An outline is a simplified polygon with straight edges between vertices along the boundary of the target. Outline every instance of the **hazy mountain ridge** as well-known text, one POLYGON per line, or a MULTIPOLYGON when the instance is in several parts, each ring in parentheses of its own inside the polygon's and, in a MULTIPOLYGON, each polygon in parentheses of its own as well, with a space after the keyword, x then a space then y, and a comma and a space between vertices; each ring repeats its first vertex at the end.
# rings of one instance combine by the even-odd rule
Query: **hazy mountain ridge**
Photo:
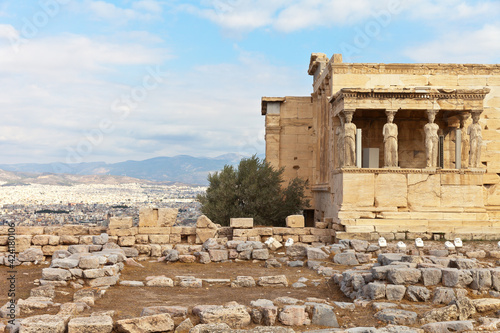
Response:
POLYGON ((194 157, 187 155, 181 155, 170 157, 158 157, 140 161, 129 160, 124 162, 112 163, 98 162, 70 164, 58 163, 39 164, 35 163, 23 164, 0 164, 0 181, 6 182, 13 185, 19 185, 28 183, 69 185, 81 183, 104 183, 109 184, 138 182, 142 180, 154 182, 178 182, 188 184, 206 185, 208 173, 221 170, 226 165, 237 165, 244 156, 237 154, 226 154, 214 158, 194 157))

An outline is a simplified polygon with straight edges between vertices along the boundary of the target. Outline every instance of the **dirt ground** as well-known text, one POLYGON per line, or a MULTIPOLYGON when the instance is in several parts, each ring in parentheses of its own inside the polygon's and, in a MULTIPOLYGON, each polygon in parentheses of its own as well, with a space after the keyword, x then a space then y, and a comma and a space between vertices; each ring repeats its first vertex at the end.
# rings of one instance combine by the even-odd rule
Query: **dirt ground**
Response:
MULTIPOLYGON (((179 275, 190 275, 200 278, 216 278, 233 279, 240 275, 252 276, 256 279, 261 276, 285 274, 289 281, 289 287, 269 287, 233 288, 229 286, 217 285, 206 286, 204 282, 203 288, 182 288, 177 286, 171 288, 115 286, 110 287, 102 298, 97 300, 91 310, 86 311, 83 315, 93 312, 115 310, 114 320, 130 318, 139 316, 144 307, 163 305, 177 305, 191 307, 198 305, 209 304, 222 305, 228 302, 233 301, 249 306, 251 301, 264 298, 270 300, 285 296, 292 297, 305 301, 308 297, 313 297, 331 301, 352 302, 332 283, 328 283, 326 278, 319 276, 313 271, 305 267, 294 268, 286 266, 279 268, 265 268, 262 263, 243 262, 203 264, 163 263, 145 261, 141 263, 145 268, 126 266, 122 272, 121 280, 138 280, 144 282, 147 276, 164 275, 173 279, 179 275), (302 277, 308 278, 307 288, 292 288, 290 285, 302 277), (319 286, 314 286, 310 283, 313 279, 321 282, 319 286)), ((35 266, 17 266, 16 283, 16 298, 21 299, 27 298, 31 289, 35 287, 33 280, 41 278, 41 270, 49 265, 39 265, 35 266)), ((340 326, 351 327, 361 322, 365 326, 377 326, 381 325, 373 316, 373 310, 367 308, 355 311, 341 310, 336 311, 340 326)), ((72 302, 73 289, 58 287, 56 291, 55 303, 72 302)), ((42 310, 38 310, 28 315, 21 315, 20 318, 40 314, 55 314, 59 311, 57 306, 42 310)), ((7 300, 8 284, 0 283, 0 304, 5 304, 7 300)), ((0 271, 2 277, 7 275, 8 268, 1 266, 0 271)), ((319 328, 314 326, 306 326, 308 330, 319 328)), ((297 330, 304 330, 306 327, 296 327, 297 330)), ((192 321, 196 322, 197 318, 191 316, 192 321)))
MULTIPOLYGON (((287 296, 296 298, 303 301, 310 297, 322 299, 329 301, 353 302, 340 291, 339 287, 306 267, 297 267, 265 268, 263 262, 254 263, 250 261, 238 262, 201 264, 197 263, 169 263, 147 260, 140 262, 144 267, 126 266, 121 275, 121 280, 136 280, 145 282, 147 276, 164 275, 173 279, 180 275, 191 275, 197 278, 233 279, 241 275, 255 277, 284 274, 288 277, 289 287, 269 287, 233 288, 227 285, 203 285, 203 288, 159 287, 145 287, 111 286, 101 299, 96 300, 95 305, 82 315, 88 315, 93 312, 115 310, 114 320, 137 317, 145 306, 176 305, 191 307, 198 305, 211 304, 220 305, 232 301, 249 306, 251 301, 263 298, 273 300, 278 297, 287 296), (302 277, 309 279, 306 288, 292 288, 290 285, 302 277), (317 287, 310 283, 315 280, 321 282, 317 287)), ((375 312, 370 301, 365 307, 357 306, 354 311, 335 308, 340 327, 355 327, 359 326, 378 327, 386 325, 374 318, 375 312)), ((49 265, 20 266, 16 267, 16 299, 26 299, 31 289, 36 287, 33 281, 41 278, 41 270, 49 265)), ((8 284, 6 280, 9 268, 0 265, 0 306, 7 302, 8 284)), ((55 303, 71 302, 74 289, 67 287, 57 287, 55 303)), ((403 300, 400 305, 420 314, 429 310, 433 304, 427 303, 416 303, 403 300)), ((22 314, 20 318, 41 314, 57 314, 58 307, 51 308, 36 311, 30 314, 22 314)), ((495 248, 497 243, 488 242, 474 243, 474 248, 495 248)), ((329 262, 325 264, 340 271, 351 268, 329 262)), ((297 332, 321 328, 313 326, 293 327, 297 332)), ((470 298, 490 297, 486 295, 479 296, 469 293, 470 298)), ((480 259, 481 261, 495 263, 490 259, 480 259)), ((198 319, 190 316, 194 324, 198 319)))

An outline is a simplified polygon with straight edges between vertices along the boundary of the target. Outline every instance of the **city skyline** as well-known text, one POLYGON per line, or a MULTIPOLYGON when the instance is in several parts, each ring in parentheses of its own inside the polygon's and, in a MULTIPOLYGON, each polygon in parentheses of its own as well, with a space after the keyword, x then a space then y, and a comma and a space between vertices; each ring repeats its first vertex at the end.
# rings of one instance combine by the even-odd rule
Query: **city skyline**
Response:
POLYGON ((3 118, 0 124, 1 163, 73 163, 103 161, 109 163, 183 154, 213 157, 227 153, 251 154, 264 152, 264 119, 260 115, 260 97, 266 95, 281 96, 285 95, 309 96, 313 79, 306 74, 311 52, 342 53, 345 62, 393 63, 405 62, 500 63, 500 3, 493 1, 412 1, 387 0, 381 1, 356 0, 346 1, 252 1, 232 0, 196 1, 117 0, 113 1, 71 0, 18 1, 7 0, 0 3, 0 64, 2 88, 0 99, 3 118))

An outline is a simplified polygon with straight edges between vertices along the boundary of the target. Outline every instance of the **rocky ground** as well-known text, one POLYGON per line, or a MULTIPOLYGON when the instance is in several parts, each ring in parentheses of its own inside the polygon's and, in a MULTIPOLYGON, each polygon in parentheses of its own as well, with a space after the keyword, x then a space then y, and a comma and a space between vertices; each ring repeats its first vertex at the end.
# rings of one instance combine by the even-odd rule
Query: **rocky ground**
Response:
MULTIPOLYGON (((258 242, 219 242, 212 240, 199 247, 166 250, 162 258, 141 257, 131 252, 129 259, 118 246, 104 245, 99 252, 88 253, 82 245, 71 248, 69 252, 56 254, 61 257, 40 264, 26 263, 16 266, 17 325, 6 326, 8 318, 1 319, 0 332, 14 332, 21 326, 21 332, 107 332, 227 332, 238 329, 259 332, 343 331, 348 332, 433 332, 500 331, 500 253, 496 242, 466 242, 461 250, 445 251, 443 242, 426 242, 424 249, 419 251, 411 244, 404 250, 398 250, 394 241, 382 249, 374 242, 342 241, 338 244, 314 247, 298 244, 273 250, 258 242), (112 285, 101 285, 103 281, 112 285)), ((6 304, 0 312, 2 318, 8 315, 8 284, 2 283, 0 287, 0 304, 6 304)), ((6 266, 0 266, 2 277, 8 275, 6 266)))

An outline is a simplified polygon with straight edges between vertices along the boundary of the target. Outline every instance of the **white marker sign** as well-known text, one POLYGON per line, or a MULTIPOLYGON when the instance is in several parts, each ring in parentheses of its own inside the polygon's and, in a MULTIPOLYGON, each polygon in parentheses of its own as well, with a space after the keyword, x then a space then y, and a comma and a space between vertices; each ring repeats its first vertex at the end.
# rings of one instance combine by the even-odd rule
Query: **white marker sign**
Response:
POLYGON ((424 247, 424 243, 422 239, 420 238, 416 238, 415 241, 415 246, 418 248, 422 248, 424 247))
POLYGON ((455 245, 451 242, 450 241, 446 241, 444 245, 445 245, 445 249, 449 250, 453 250, 455 249, 455 245))

